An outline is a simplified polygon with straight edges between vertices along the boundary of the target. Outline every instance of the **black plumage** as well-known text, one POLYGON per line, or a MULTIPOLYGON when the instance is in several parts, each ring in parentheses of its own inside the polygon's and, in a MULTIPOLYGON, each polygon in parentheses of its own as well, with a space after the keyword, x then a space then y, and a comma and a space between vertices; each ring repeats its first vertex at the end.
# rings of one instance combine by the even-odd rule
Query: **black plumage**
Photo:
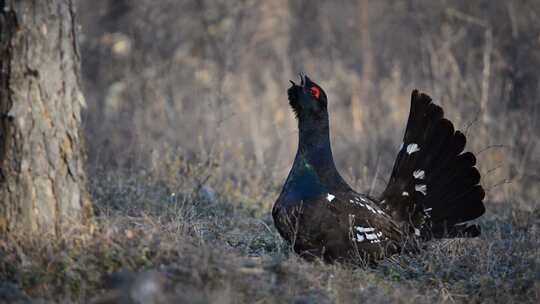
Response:
POLYGON ((482 215, 485 211, 483 203, 484 191, 480 185, 480 174, 475 167, 476 159, 472 153, 464 151, 466 139, 463 133, 454 130, 452 123, 444 117, 443 109, 432 103, 430 97, 415 90, 412 94, 410 111, 402 147, 397 156, 388 185, 379 198, 374 198, 356 192, 346 183, 337 170, 333 159, 329 135, 328 99, 325 91, 306 76, 301 75, 301 82, 298 86, 294 81, 288 91, 289 102, 298 120, 299 134, 299 144, 294 163, 283 188, 274 206, 272 214, 278 231, 293 247, 296 252, 305 257, 320 257, 327 261, 344 261, 360 257, 373 260, 408 249, 410 244, 417 244, 416 240, 449 237, 474 237, 480 234, 479 226, 465 223, 482 215))

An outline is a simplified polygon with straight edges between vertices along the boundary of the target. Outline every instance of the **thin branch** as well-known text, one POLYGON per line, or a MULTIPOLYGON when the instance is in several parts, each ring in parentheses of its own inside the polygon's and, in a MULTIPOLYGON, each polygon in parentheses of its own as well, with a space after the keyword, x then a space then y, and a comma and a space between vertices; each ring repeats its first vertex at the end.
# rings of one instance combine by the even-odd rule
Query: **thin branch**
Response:
POLYGON ((500 148, 501 149, 510 149, 511 147, 507 145, 498 144, 500 145, 491 145, 479 151, 474 154, 479 155, 487 151, 487 150, 500 148))

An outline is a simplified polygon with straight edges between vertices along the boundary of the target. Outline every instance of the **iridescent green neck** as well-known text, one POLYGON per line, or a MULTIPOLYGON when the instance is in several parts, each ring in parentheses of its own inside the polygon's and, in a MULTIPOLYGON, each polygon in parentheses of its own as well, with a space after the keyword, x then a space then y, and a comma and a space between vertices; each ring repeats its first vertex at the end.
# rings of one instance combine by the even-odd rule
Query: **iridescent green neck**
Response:
POLYGON ((299 199, 306 199, 323 194, 328 192, 328 189, 321 179, 315 167, 308 162, 301 154, 297 154, 293 167, 286 182, 286 189, 289 194, 299 199))
POLYGON ((349 187, 342 178, 337 170, 334 162, 331 148, 328 127, 313 130, 300 128, 299 142, 299 146, 293 167, 288 180, 294 181, 294 184, 301 185, 305 189, 311 189, 313 193, 318 193, 324 191, 340 189, 349 189, 349 187))

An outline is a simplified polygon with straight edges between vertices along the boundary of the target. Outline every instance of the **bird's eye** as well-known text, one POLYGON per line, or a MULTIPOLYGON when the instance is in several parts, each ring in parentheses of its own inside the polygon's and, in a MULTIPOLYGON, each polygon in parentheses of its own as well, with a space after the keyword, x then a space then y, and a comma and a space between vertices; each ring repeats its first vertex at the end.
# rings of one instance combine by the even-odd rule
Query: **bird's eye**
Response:
POLYGON ((314 96, 318 99, 320 96, 320 92, 319 88, 315 87, 317 86, 312 86, 310 90, 311 94, 314 96))

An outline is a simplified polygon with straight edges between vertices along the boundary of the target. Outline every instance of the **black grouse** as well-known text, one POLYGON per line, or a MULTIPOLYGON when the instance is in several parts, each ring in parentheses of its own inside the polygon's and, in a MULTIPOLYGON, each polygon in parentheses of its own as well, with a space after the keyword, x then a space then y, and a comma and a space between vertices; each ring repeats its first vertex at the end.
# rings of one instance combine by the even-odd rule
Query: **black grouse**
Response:
POLYGON ((483 201, 485 193, 480 184, 480 172, 475 168, 476 158, 471 152, 464 152, 466 138, 462 132, 454 130, 453 124, 444 117, 442 108, 434 104, 429 96, 416 90, 412 91, 410 112, 401 149, 398 153, 387 187, 378 199, 354 191, 344 180, 335 167, 330 143, 328 105, 327 95, 322 88, 304 75, 300 75, 301 81, 300 86, 293 82, 288 91, 289 102, 298 120, 299 144, 294 163, 283 188, 273 208, 272 213, 276 227, 283 238, 293 246, 295 252, 306 258, 319 257, 327 261, 349 261, 359 258, 371 261, 415 247, 419 240, 428 240, 433 238, 474 237, 480 234, 479 226, 466 223, 481 216, 485 211, 483 201))

